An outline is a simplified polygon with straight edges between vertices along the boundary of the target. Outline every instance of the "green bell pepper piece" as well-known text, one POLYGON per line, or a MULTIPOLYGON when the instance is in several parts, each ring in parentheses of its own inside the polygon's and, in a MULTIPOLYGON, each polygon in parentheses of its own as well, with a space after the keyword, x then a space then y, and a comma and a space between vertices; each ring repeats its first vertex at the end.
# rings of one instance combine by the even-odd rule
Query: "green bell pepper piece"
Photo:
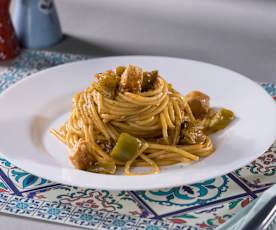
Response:
POLYGON ((216 113, 215 114, 211 119, 208 127, 208 131, 211 132, 215 132, 219 130, 223 129, 230 124, 230 123, 234 118, 234 113, 230 110, 222 108, 216 113))
POLYGON ((109 98, 113 99, 116 93, 116 90, 120 80, 120 78, 114 74, 115 75, 108 74, 104 74, 98 79, 97 83, 94 83, 94 86, 98 92, 99 92, 103 95, 109 98))
POLYGON ((123 162, 125 162, 131 160, 139 150, 140 147, 142 142, 139 139, 132 136, 126 133, 121 133, 118 139, 116 144, 113 149, 111 153, 111 157, 116 160, 123 162))
POLYGON ((115 71, 116 75, 121 76, 125 70, 127 68, 124 66, 120 66, 116 67, 115 71))

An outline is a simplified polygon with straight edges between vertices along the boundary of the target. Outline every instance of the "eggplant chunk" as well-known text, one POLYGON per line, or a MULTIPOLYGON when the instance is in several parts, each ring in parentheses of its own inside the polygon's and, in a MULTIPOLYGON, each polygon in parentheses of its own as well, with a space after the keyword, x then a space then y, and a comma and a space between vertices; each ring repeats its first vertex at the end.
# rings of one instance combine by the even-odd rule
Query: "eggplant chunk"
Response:
POLYGON ((146 91, 150 90, 154 88, 154 84, 156 80, 158 77, 158 71, 156 70, 154 70, 150 72, 145 72, 143 73, 142 90, 143 92, 146 91))
POLYGON ((209 109, 209 100, 210 100, 209 96, 199 91, 193 91, 191 92, 185 96, 193 114, 196 118, 198 118, 207 114, 209 109))
POLYGON ((89 154, 88 150, 87 150, 84 142, 80 142, 76 147, 77 148, 72 149, 72 152, 69 158, 74 166, 75 166, 75 168, 82 170, 86 170, 93 164, 95 160, 91 154, 89 154))
POLYGON ((181 126, 180 139, 180 144, 203 144, 206 140, 206 135, 204 134, 202 126, 195 124, 194 123, 185 121, 181 126))

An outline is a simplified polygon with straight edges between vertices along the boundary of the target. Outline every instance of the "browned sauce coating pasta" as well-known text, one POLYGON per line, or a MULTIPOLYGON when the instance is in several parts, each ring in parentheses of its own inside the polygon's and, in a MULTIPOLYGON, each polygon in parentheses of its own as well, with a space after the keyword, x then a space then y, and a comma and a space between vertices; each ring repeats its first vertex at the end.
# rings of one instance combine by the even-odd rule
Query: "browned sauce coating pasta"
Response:
POLYGON ((140 175, 160 172, 160 166, 196 161, 211 154, 215 150, 210 137, 206 133, 210 133, 225 127, 233 118, 233 114, 228 120, 224 120, 227 124, 221 124, 219 119, 214 120, 218 113, 209 108, 209 97, 201 92, 195 91, 185 96, 179 93, 159 75, 157 71, 147 72, 136 66, 130 65, 126 67, 117 67, 115 71, 107 71, 96 75, 98 80, 83 91, 76 94, 73 98, 72 112, 68 120, 57 130, 51 129, 51 133, 66 145, 70 151, 70 159, 76 168, 93 172, 115 174, 117 167, 124 167, 125 175, 137 175, 131 168, 136 167, 149 167, 150 169, 140 175), (134 143, 129 146, 125 143, 117 143, 121 133, 129 134, 125 138, 134 143), (136 151, 129 150, 136 147, 136 151), (114 146, 118 144, 115 150, 114 146), (112 152, 119 151, 119 153, 112 152))

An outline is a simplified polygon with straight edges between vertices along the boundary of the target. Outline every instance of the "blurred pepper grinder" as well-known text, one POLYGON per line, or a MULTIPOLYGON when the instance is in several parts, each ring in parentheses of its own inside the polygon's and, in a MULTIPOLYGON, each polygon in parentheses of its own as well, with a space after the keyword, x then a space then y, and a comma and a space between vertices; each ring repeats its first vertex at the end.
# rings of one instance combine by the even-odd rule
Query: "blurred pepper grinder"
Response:
POLYGON ((3 61, 11 59, 18 55, 20 50, 19 47, 15 34, 11 19, 9 12, 10 0, 0 0, 0 61, 3 61))
POLYGON ((60 25, 54 2, 53 0, 18 0, 15 2, 14 23, 16 32, 22 46, 29 48, 45 48, 53 45, 59 42, 62 38, 62 34, 60 25))

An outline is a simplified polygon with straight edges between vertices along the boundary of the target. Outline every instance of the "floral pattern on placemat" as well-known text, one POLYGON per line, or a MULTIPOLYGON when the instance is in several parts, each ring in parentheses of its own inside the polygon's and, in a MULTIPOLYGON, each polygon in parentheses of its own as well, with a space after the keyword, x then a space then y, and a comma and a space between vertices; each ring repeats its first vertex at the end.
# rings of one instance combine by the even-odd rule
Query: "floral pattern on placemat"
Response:
POLYGON ((221 176, 223 177, 218 177, 214 179, 207 180, 203 182, 190 185, 191 186, 184 186, 165 189, 152 191, 145 191, 137 192, 138 195, 151 202, 155 202, 160 205, 167 206, 174 206, 172 205, 181 206, 187 206, 185 207, 192 206, 198 204, 204 204, 215 199, 219 198, 222 194, 224 192, 229 188, 228 185, 229 179, 225 176, 221 176))
POLYGON ((168 218, 171 222, 179 224, 184 224, 189 223, 190 225, 194 225, 202 229, 207 229, 214 228, 224 223, 243 207, 247 206, 252 199, 252 198, 246 195, 243 197, 236 198, 227 202, 221 203, 217 203, 205 208, 187 212, 178 213, 168 218))
POLYGON ((239 169, 234 172, 236 176, 252 190, 256 190, 268 187, 275 183, 276 183, 276 141, 264 154, 249 164, 244 167, 239 169))
POLYGON ((11 65, 5 72, 1 74, 0 81, 0 93, 7 88, 18 81, 32 74, 41 70, 62 64, 79 60, 84 60, 88 58, 88 57, 80 55, 63 54, 61 55, 57 53, 42 51, 34 51, 26 50, 19 55, 19 57, 15 59, 11 65))
MULTIPOLYGON (((3 157, 0 156, 0 212, 29 217, 92 229, 125 229, 150 230, 171 229, 180 230, 213 229, 222 224, 276 182, 275 172, 276 168, 276 143, 260 157, 244 167, 226 175, 190 185, 150 191, 121 191, 117 192, 104 190, 87 189, 55 183, 31 174, 15 166, 3 157)), ((23 51, 21 55, 14 61, 11 67, 0 76, 0 93, 13 84, 35 72, 54 66, 73 61, 88 59, 83 56, 40 51, 23 51)), ((276 98, 276 88, 274 83, 260 83, 263 87, 272 97, 276 98)))
POLYGON ((54 183, 43 178, 41 178, 26 172, 16 167, 15 167, 11 169, 9 169, 7 174, 12 181, 15 186, 21 191, 27 190, 31 188, 32 189, 38 188, 39 187, 43 187, 47 185, 53 184, 54 183))

